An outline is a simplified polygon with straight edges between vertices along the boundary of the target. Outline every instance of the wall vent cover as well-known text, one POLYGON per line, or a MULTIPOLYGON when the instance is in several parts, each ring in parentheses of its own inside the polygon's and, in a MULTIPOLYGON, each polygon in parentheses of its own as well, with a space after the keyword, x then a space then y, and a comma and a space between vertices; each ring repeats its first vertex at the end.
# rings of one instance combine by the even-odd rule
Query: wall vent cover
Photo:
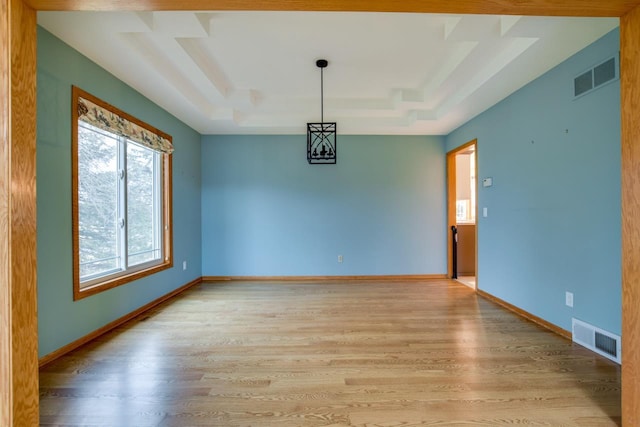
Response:
POLYGON ((597 87, 603 84, 613 80, 616 78, 616 62, 615 58, 610 58, 610 59, 601 64, 597 66, 593 69, 594 73, 594 87, 597 87))
POLYGON ((589 71, 579 76, 574 79, 574 96, 579 96, 593 89, 593 70, 589 70, 589 71))
POLYGON ((599 64, 585 72, 574 78, 574 97, 577 98, 602 86, 619 78, 618 56, 614 56, 599 64))
POLYGON ((580 320, 572 318, 572 331, 573 341, 621 365, 621 340, 620 336, 608 332, 580 320))

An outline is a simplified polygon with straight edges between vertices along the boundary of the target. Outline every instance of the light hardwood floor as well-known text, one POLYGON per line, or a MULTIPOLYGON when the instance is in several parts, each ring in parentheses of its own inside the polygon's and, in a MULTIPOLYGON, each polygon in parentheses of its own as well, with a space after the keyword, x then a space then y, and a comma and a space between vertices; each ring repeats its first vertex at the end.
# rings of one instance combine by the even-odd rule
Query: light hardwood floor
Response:
POLYGON ((491 426, 514 425, 561 426, 617 426, 620 421, 620 367, 481 298, 463 284, 445 280, 424 282, 204 283, 40 370, 41 425, 88 426, 415 426, 491 426))
POLYGON ((476 288, 476 277, 474 276, 459 276, 456 280, 460 283, 474 289, 476 288))

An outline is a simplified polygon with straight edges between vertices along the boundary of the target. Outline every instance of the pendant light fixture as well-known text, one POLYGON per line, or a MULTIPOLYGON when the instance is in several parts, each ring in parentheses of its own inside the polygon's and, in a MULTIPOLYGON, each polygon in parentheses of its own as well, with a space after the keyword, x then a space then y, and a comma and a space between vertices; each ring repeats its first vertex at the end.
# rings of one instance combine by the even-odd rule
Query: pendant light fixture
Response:
POLYGON ((316 61, 316 65, 321 71, 321 123, 307 123, 307 159, 309 164, 335 164, 337 160, 336 143, 336 122, 325 123, 323 109, 323 70, 328 66, 328 61, 324 59, 320 59, 316 61))

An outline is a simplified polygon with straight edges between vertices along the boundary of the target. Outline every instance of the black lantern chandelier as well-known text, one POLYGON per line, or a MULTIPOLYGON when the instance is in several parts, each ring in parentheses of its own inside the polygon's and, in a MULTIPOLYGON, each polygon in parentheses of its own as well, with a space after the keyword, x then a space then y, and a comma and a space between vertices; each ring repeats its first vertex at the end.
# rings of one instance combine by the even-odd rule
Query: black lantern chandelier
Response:
POLYGON ((336 122, 324 123, 323 106, 323 70, 328 66, 328 61, 324 59, 318 59, 315 64, 321 69, 321 123, 307 123, 307 159, 310 164, 335 164, 337 159, 336 144, 336 122))

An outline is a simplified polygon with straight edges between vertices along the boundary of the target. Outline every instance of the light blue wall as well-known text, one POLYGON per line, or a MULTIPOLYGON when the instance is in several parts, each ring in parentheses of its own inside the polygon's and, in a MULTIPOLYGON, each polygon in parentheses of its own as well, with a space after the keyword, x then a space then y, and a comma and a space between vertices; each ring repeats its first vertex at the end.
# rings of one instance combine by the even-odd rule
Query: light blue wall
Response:
POLYGON ((338 136, 338 163, 334 165, 309 165, 306 160, 306 136, 203 136, 202 162, 203 276, 247 275, 251 276, 445 274, 446 270, 445 153, 444 137, 338 136), (337 255, 343 255, 344 263, 337 263, 337 255))
POLYGON ((481 289, 567 330, 571 330, 571 318, 576 317, 617 334, 621 333, 621 291, 620 86, 618 80, 578 99, 573 99, 573 78, 619 52, 619 31, 616 30, 446 137, 448 149, 452 149, 474 138, 478 138, 478 166, 480 178, 493 177, 494 187, 479 189, 479 206, 488 208, 488 218, 479 218, 478 233, 478 281, 481 289), (565 291, 574 292, 574 309, 565 306, 565 291))
MULTIPOLYGON (((37 143, 39 351, 41 357, 201 275, 341 275, 442 274, 446 273, 445 142, 444 137, 340 136, 338 165, 307 165, 304 136, 203 136, 196 132, 39 27, 38 32, 38 139, 37 143), (72 83, 174 136, 174 250, 175 268, 74 303, 72 296, 70 98, 72 83), (190 268, 182 272, 182 260, 187 260, 190 268), (344 255, 344 263, 337 263, 337 255, 344 255)), ((571 84, 576 75, 618 52, 619 34, 615 31, 446 137, 447 151, 477 137, 479 176, 494 178, 494 187, 479 190, 479 206, 489 208, 489 218, 479 218, 479 288, 568 330, 573 315, 617 334, 621 330, 620 215, 620 105, 618 81, 573 101, 571 84), (575 308, 564 306, 564 291, 575 293, 575 308)))
POLYGON ((85 335, 196 278, 201 277, 200 158, 200 135, 98 66, 41 28, 38 28, 37 113, 37 224, 39 355, 43 356, 85 335), (71 85, 75 85, 154 126, 172 135, 175 148, 173 156, 173 194, 174 268, 79 301, 73 301, 72 282, 71 163, 71 85), (182 260, 188 260, 188 270, 182 271, 182 260))

